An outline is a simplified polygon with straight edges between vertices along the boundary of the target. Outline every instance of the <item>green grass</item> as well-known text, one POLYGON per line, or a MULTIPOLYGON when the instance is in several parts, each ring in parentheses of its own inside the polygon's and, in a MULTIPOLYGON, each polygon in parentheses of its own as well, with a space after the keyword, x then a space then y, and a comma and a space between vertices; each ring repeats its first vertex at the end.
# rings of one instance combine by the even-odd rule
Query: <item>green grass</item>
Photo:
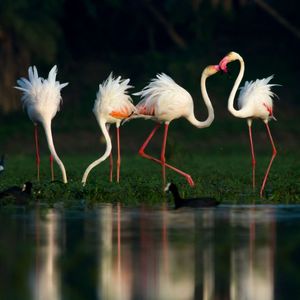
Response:
MULTIPOLYGON (((82 187, 81 178, 86 167, 104 151, 105 145, 100 142, 100 131, 93 115, 89 111, 88 118, 84 118, 77 113, 72 118, 59 113, 52 124, 56 148, 66 167, 69 181, 67 186, 57 183, 50 183, 50 171, 48 157, 42 156, 41 175, 41 182, 37 184, 35 166, 32 124, 24 112, 1 117, 0 122, 1 152, 7 153, 6 171, 0 175, 0 190, 13 185, 19 185, 30 179, 34 184, 33 204, 36 200, 51 206, 58 202, 68 206, 93 206, 98 203, 120 201, 126 205, 157 205, 169 199, 162 191, 161 167, 136 155, 138 149, 154 126, 153 122, 140 120, 130 122, 121 128, 122 159, 120 184, 108 182, 109 165, 107 161, 94 169, 90 174, 86 187, 82 187)), ((271 127, 278 153, 271 170, 264 199, 259 199, 259 190, 271 153, 271 147, 267 139, 266 131, 262 122, 254 121, 253 132, 257 162, 257 182, 258 190, 253 193, 251 186, 251 162, 246 122, 227 116, 221 119, 217 111, 215 122, 208 128, 201 130, 195 129, 185 120, 178 120, 171 124, 167 147, 167 162, 191 174, 196 184, 196 188, 190 188, 185 179, 172 171, 167 171, 167 179, 172 180, 180 186, 180 191, 183 197, 204 196, 213 196, 224 203, 300 203, 299 133, 300 123, 295 113, 282 113, 278 122, 272 122, 271 127)), ((163 131, 161 128, 152 140, 148 151, 159 157, 163 131)), ((45 137, 42 129, 40 129, 40 145, 42 154, 48 153, 45 137)), ((112 127, 111 134, 115 148, 115 131, 112 127)), ((60 170, 56 167, 56 179, 61 179, 60 170)))
MULTIPOLYGON (((166 196, 162 191, 161 168, 154 163, 136 156, 122 156, 121 175, 120 184, 108 182, 109 165, 107 160, 91 172, 85 187, 81 185, 81 177, 87 165, 98 157, 91 155, 74 156, 70 155, 63 158, 68 174, 69 183, 65 185, 59 182, 50 183, 50 170, 47 157, 42 157, 41 172, 41 183, 36 182, 35 177, 36 173, 34 158, 27 156, 15 156, 7 158, 6 169, 4 173, 0 175, 0 190, 13 185, 20 185, 24 182, 30 180, 34 185, 34 192, 32 198, 32 204, 37 200, 49 206, 62 204, 66 207, 83 206, 92 207, 98 203, 111 202, 109 203, 121 202, 125 205, 135 206, 143 204, 150 205, 157 205, 167 200, 166 196)), ((251 166, 249 153, 242 151, 237 155, 219 152, 187 155, 176 153, 167 161, 191 174, 196 184, 195 188, 191 188, 181 176, 171 171, 167 171, 167 180, 171 180, 178 184, 183 197, 204 196, 212 196, 225 203, 300 203, 300 171, 297 165, 297 157, 291 154, 278 156, 274 162, 267 185, 264 199, 259 199, 259 190, 252 192, 251 183, 251 166)), ((259 189, 269 159, 269 155, 257 153, 257 181, 259 189)), ((61 180, 60 170, 55 166, 56 179, 61 180)))

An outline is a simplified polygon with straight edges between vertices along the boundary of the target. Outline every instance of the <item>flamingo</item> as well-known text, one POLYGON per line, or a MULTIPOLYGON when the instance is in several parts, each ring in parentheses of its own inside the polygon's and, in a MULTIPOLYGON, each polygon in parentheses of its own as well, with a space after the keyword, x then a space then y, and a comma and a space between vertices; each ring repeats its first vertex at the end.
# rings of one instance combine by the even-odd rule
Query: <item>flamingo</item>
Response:
MULTIPOLYGON (((120 139, 119 128, 122 120, 129 117, 135 110, 131 97, 127 94, 127 90, 132 87, 129 84, 130 79, 121 79, 121 76, 113 78, 112 72, 107 79, 103 83, 99 85, 99 90, 96 96, 93 111, 106 141, 106 149, 104 154, 98 159, 89 165, 85 171, 82 180, 83 185, 85 185, 89 174, 92 169, 106 159, 111 153, 112 149, 112 145, 109 133, 110 124, 116 124, 117 142, 117 182, 119 182, 120 174, 120 166, 121 162, 120 151, 120 139)), ((111 155, 110 168, 110 181, 112 181, 112 157, 111 155)))
POLYGON ((54 180, 53 159, 56 161, 62 173, 63 182, 67 184, 67 177, 64 165, 58 156, 55 149, 52 136, 51 123, 54 117, 59 110, 62 99, 60 90, 69 84, 67 83, 60 84, 60 82, 56 81, 57 67, 55 64, 50 71, 47 80, 39 76, 36 67, 34 66, 28 69, 29 80, 25 78, 20 78, 17 82, 18 86, 14 87, 23 92, 21 99, 23 106, 26 110, 29 117, 34 124, 35 129, 34 130, 36 153, 37 177, 38 182, 40 178, 40 161, 38 139, 38 123, 42 124, 44 128, 50 153, 51 175, 52 181, 54 180))
POLYGON ((271 159, 267 168, 260 191, 260 197, 262 197, 263 193, 271 167, 277 153, 277 151, 273 139, 268 123, 272 119, 276 120, 273 114, 273 99, 276 95, 271 91, 271 87, 279 85, 269 83, 273 77, 273 75, 266 78, 260 79, 253 81, 246 81, 244 86, 240 88, 240 93, 238 99, 238 110, 234 108, 233 102, 239 86, 244 75, 245 66, 243 58, 237 52, 231 52, 221 60, 219 65, 222 71, 227 72, 227 64, 234 61, 238 60, 240 64, 240 70, 228 99, 228 109, 235 117, 247 119, 252 159, 252 182, 253 190, 255 190, 255 169, 256 163, 252 135, 252 123, 253 119, 258 118, 262 120, 265 124, 268 136, 273 150, 271 159))
POLYGON ((152 79, 148 85, 141 91, 134 95, 140 95, 142 99, 136 106, 137 114, 132 116, 131 118, 140 118, 151 119, 158 122, 144 143, 139 150, 139 155, 147 159, 154 161, 162 166, 162 172, 163 184, 165 187, 166 179, 166 167, 184 176, 191 187, 195 185, 192 176, 166 163, 165 154, 168 131, 170 122, 181 117, 185 118, 193 125, 198 128, 204 128, 210 126, 214 119, 214 110, 206 90, 206 78, 215 74, 220 70, 218 65, 206 67, 202 72, 201 81, 201 90, 203 99, 208 111, 208 118, 204 121, 200 121, 195 118, 194 111, 194 105, 192 97, 185 89, 180 86, 170 77, 163 73, 157 74, 156 78, 152 79), (161 122, 165 124, 160 160, 145 153, 145 149, 154 135, 161 125, 161 122))

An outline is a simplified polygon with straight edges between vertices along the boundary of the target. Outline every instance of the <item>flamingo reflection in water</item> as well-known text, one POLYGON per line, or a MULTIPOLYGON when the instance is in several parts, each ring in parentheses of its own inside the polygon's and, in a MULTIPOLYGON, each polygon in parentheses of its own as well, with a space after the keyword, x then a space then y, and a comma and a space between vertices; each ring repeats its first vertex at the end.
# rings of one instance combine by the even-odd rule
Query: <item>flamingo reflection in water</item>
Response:
POLYGON ((36 300, 44 299, 46 300, 61 299, 61 280, 60 269, 57 261, 61 251, 59 242, 60 238, 59 234, 60 230, 60 218, 58 214, 50 210, 45 220, 41 219, 40 211, 37 209, 36 216, 35 230, 36 238, 36 250, 35 271, 32 280, 32 298, 36 300))
POLYGON ((128 300, 133 298, 133 279, 132 254, 130 245, 122 245, 122 208, 119 202, 116 206, 108 205, 101 209, 99 216, 99 248, 98 271, 98 288, 97 286, 99 300, 100 299, 128 300))
POLYGON ((276 234, 275 215, 274 208, 266 208, 263 216, 264 220, 262 221, 258 211, 254 208, 243 212, 233 212, 231 215, 231 221, 232 227, 240 231, 239 236, 243 231, 245 236, 249 236, 249 243, 242 244, 233 242, 231 250, 230 290, 230 299, 235 300, 245 299, 270 300, 274 300, 274 262, 276 234), (259 227, 260 232, 259 237, 260 243, 257 245, 257 236, 256 232, 259 227))

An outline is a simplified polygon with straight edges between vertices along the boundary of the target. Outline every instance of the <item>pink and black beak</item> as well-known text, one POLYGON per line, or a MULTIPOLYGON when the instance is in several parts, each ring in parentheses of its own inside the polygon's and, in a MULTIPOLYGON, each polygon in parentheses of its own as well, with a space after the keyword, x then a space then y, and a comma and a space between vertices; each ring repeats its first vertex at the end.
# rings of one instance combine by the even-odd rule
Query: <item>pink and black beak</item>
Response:
POLYGON ((228 73, 228 70, 227 65, 229 61, 226 55, 219 63, 220 70, 224 73, 228 73))

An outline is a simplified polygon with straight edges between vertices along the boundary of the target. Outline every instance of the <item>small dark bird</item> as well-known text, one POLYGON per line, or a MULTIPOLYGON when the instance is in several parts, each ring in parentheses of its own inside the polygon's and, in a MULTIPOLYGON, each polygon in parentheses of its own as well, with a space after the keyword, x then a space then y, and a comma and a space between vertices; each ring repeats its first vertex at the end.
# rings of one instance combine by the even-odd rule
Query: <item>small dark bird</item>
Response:
POLYGON ((31 182, 28 182, 24 183, 24 184, 22 188, 21 188, 17 186, 14 186, 0 192, 0 205, 5 204, 5 201, 2 201, 6 198, 7 199, 13 199, 13 203, 17 205, 23 205, 28 204, 28 201, 31 195, 32 184, 31 182))
POLYGON ((0 164, 0 175, 4 170, 4 154, 1 155, 0 164))
POLYGON ((175 205, 175 209, 177 209, 181 207, 190 207, 194 208, 205 207, 212 207, 216 206, 220 204, 221 203, 214 198, 210 197, 193 198, 187 199, 182 199, 179 194, 177 186, 173 183, 168 183, 164 190, 166 192, 170 192, 173 194, 175 205))

